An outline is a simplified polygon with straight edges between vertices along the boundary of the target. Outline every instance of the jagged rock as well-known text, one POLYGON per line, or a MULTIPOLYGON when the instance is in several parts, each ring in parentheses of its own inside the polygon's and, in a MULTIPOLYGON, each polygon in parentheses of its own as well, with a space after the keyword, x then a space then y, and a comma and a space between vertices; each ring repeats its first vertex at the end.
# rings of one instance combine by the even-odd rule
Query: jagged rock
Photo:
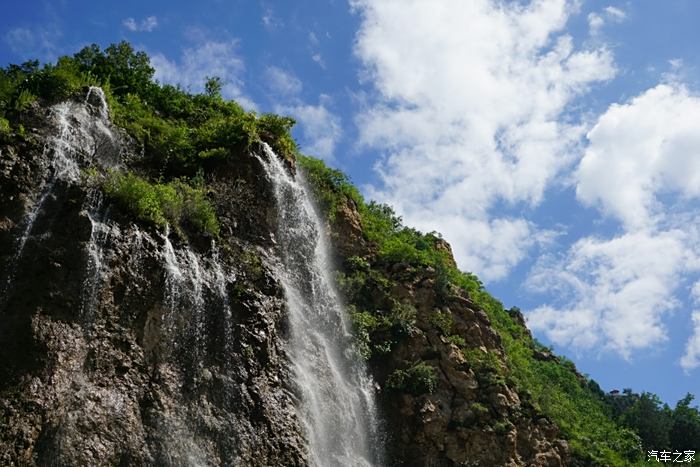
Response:
MULTIPOLYGON (((139 227, 107 202, 95 207, 93 188, 81 180, 61 178, 52 164, 51 138, 56 132, 56 120, 49 109, 33 106, 23 122, 34 139, 0 149, 0 269, 3 283, 0 317, 0 464, 5 465, 290 465, 307 465, 306 443, 296 414, 289 364, 280 340, 285 331, 285 307, 280 287, 267 264, 264 248, 269 245, 271 227, 265 220, 274 219, 268 186, 254 157, 223 167, 212 175, 213 196, 225 230, 216 265, 227 272, 222 283, 229 298, 230 327, 220 293, 206 284, 201 298, 211 311, 200 320, 168 305, 168 277, 163 238, 154 229, 139 227), (108 233, 98 252, 103 269, 94 266, 96 228, 108 233), (254 268, 244 260, 247 255, 259 258, 254 268), (18 253, 22 235, 28 234, 18 253)), ((214 261, 210 240, 192 238, 190 244, 174 242, 181 259, 191 254, 201 265, 204 273, 213 275, 214 261)), ((129 152, 136 145, 114 128, 112 134, 125 159, 140 157, 129 152)), ((92 96, 87 113, 97 119, 99 98, 92 96)), ((80 126, 79 112, 69 118, 71 125, 80 126)), ((76 160, 89 156, 76 147, 76 160)), ((86 126, 84 138, 94 136, 86 126)), ((100 158, 100 148, 92 157, 100 158)))
MULTIPOLYGON (((175 234, 167 238, 155 228, 136 224, 133 218, 99 196, 99 191, 75 173, 62 179, 50 146, 58 125, 51 110, 34 103, 22 115, 28 139, 0 149, 0 291, 0 465, 220 465, 287 466, 308 465, 307 443, 295 407, 298 395, 282 342, 287 333, 284 293, 273 271, 277 265, 270 252, 277 242, 273 233, 277 214, 270 186, 256 157, 246 155, 210 168, 206 182, 222 229, 216 247, 208 237, 175 234)), ((458 291, 438 295, 439 272, 431 268, 418 273, 406 263, 385 264, 391 299, 375 290, 368 294, 377 311, 390 309, 392 302, 407 303, 416 309, 415 328, 372 369, 376 381, 383 383, 391 372, 414 362, 424 362, 437 377, 432 392, 419 394, 383 389, 379 400, 387 442, 386 465, 461 465, 556 466, 568 463, 569 446, 559 438, 557 427, 493 372, 478 368, 431 320, 436 312, 452 317, 452 331, 467 347, 505 361, 502 345, 486 314, 458 291)), ((99 135, 86 118, 107 119, 99 94, 71 103, 76 113, 68 118, 80 143, 75 155, 79 168, 114 163, 115 156, 127 165, 142 158, 136 145, 121 130, 110 127, 110 138, 99 135)), ((357 207, 349 200, 339 206, 330 229, 339 257, 357 256, 370 260, 376 253, 364 238, 357 207)), ((435 245, 453 261, 450 245, 437 237, 435 245)))

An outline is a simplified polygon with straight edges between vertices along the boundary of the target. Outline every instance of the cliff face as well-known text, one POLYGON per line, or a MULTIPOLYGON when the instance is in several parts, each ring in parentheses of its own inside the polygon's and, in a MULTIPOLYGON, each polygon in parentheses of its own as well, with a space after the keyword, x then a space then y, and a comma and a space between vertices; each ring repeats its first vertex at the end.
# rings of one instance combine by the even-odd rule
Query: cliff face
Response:
POLYGON ((3 147, 0 164, 0 264, 4 282, 0 334, 0 465, 306 465, 306 448, 293 405, 289 364, 281 345, 286 326, 284 293, 267 265, 275 205, 256 158, 220 167, 208 180, 221 225, 222 239, 166 237, 154 228, 140 226, 113 206, 90 181, 84 169, 106 165, 103 140, 107 135, 123 161, 139 159, 132 142, 106 121, 107 128, 94 129, 85 113, 99 120, 100 104, 74 102, 65 122, 60 121, 55 108, 32 107, 23 117, 28 136, 24 142, 3 147), (66 177, 60 158, 75 162, 82 171, 66 177))
MULTIPOLYGON (((145 226, 105 197, 93 174, 138 165, 142 156, 135 142, 109 122, 106 105, 91 88, 62 107, 32 106, 21 115, 27 135, 0 148, 0 271, 3 282, 0 309, 0 463, 4 465, 308 465, 307 443, 296 409, 301 391, 295 386, 284 342, 288 335, 288 309, 276 267, 275 219, 278 214, 272 189, 258 159, 247 154, 208 170, 205 182, 220 225, 219 238, 145 226)), ((340 207, 330 230, 342 266, 352 257, 361 257, 380 270, 390 285, 370 285, 357 292, 378 311, 400 302, 415 312, 410 331, 381 357, 369 361, 378 388, 387 465, 566 465, 569 457, 567 444, 558 438, 556 427, 502 379, 505 352, 486 315, 456 288, 440 295, 437 273, 415 270, 402 263, 377 263, 372 246, 363 237, 356 208, 349 200, 340 207), (397 378, 420 363, 433 377, 425 388, 402 386, 397 378)))

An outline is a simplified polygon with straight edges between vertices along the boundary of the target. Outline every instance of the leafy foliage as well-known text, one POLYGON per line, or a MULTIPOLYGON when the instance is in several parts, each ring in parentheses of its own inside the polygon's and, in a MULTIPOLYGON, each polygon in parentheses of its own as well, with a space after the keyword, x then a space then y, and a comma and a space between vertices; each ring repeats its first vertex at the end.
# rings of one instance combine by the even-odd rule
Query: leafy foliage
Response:
POLYGON ((0 69, 0 140, 4 141, 15 135, 22 137, 21 114, 36 101, 48 105, 84 94, 89 86, 101 86, 107 98, 113 123, 124 128, 143 147, 143 155, 132 167, 146 178, 129 175, 121 177, 112 176, 105 187, 114 198, 141 219, 159 225, 185 225, 213 234, 219 230, 214 211, 206 199, 206 190, 183 182, 227 160, 234 160, 264 141, 270 144, 277 153, 292 159, 297 153, 296 144, 289 132, 295 121, 291 118, 268 114, 260 116, 246 111, 235 102, 222 99, 221 92, 225 83, 218 77, 207 77, 204 94, 191 94, 176 86, 162 85, 153 80, 154 70, 146 53, 134 50, 126 41, 102 49, 94 44, 84 48, 74 55, 60 57, 55 64, 40 65, 36 60, 0 69), (153 184, 147 180, 160 180, 153 184))
POLYGON ((104 188, 106 194, 114 199, 126 209, 140 219, 162 227, 169 224, 179 228, 183 226, 189 226, 197 231, 205 232, 215 236, 219 234, 219 225, 213 208, 206 198, 205 188, 194 188, 182 180, 175 180, 166 184, 156 183, 151 183, 144 179, 133 174, 112 173, 105 183, 104 188))
POLYGON ((418 361, 413 364, 405 370, 399 369, 393 371, 386 380, 386 388, 393 390, 397 390, 417 396, 427 393, 432 393, 437 387, 437 376, 435 370, 431 365, 418 361))
POLYGON ((680 451, 693 450, 700 444, 700 412, 697 407, 690 406, 694 398, 690 393, 677 402, 675 409, 671 409, 668 405, 663 403, 655 394, 644 392, 640 394, 635 393, 630 389, 624 389, 622 393, 602 395, 614 418, 623 425, 638 432, 645 450, 659 450, 663 449, 680 451))

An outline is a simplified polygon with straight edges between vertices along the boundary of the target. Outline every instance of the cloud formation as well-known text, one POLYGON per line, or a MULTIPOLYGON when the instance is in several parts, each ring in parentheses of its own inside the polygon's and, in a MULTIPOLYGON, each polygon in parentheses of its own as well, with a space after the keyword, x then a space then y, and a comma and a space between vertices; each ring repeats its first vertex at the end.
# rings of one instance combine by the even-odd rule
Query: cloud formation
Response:
POLYGON ((58 54, 57 44, 62 36, 60 29, 54 24, 46 26, 38 26, 30 28, 22 27, 16 27, 7 31, 4 36, 4 41, 15 54, 25 59, 34 59, 39 58, 43 60, 54 61, 58 54))
POLYGON ((133 32, 150 32, 154 30, 158 25, 158 21, 156 16, 149 16, 139 22, 138 22, 132 17, 127 18, 122 21, 122 25, 129 30, 133 32))
MULTIPOLYGON (((643 92, 626 103, 611 105, 588 134, 588 145, 574 176, 578 200, 621 222, 623 233, 611 239, 584 238, 575 243, 563 257, 553 261, 540 261, 533 271, 529 284, 531 288, 558 292, 561 298, 558 304, 539 307, 528 314, 529 325, 557 343, 585 349, 601 346, 612 349, 628 358, 635 349, 648 348, 665 340, 667 331, 662 317, 683 301, 684 283, 700 270, 697 206, 700 194, 700 99, 678 82, 660 84, 643 92)), ((698 366, 700 355, 700 333, 697 311, 689 324, 695 331, 680 362, 686 370, 698 366)))
POLYGON ((627 229, 651 228, 667 218, 667 205, 658 199, 661 193, 679 195, 682 203, 700 197, 700 98, 691 95, 687 89, 678 84, 660 84, 636 97, 626 104, 614 104, 600 118, 588 135, 589 144, 577 172, 577 197, 585 204, 598 207, 606 213, 619 219, 627 229))
POLYGON ((557 295, 560 306, 544 305, 527 313, 528 326, 533 330, 545 333, 552 342, 582 350, 597 348, 614 351, 629 359, 634 350, 650 347, 665 341, 667 337, 663 317, 680 304, 674 295, 679 288, 681 275, 694 265, 692 259, 688 257, 686 247, 688 235, 678 230, 657 233, 633 232, 607 240, 586 237, 576 242, 562 258, 542 258, 533 269, 527 284, 532 289, 557 295))
POLYGON ((441 230, 454 247, 459 266, 476 272, 488 280, 500 279, 527 254, 536 227, 522 219, 492 212, 497 201, 511 207, 538 205, 546 188, 561 171, 570 166, 585 128, 566 117, 567 106, 593 84, 615 76, 612 54, 606 48, 576 49, 570 36, 561 32, 577 5, 563 0, 503 3, 484 0, 431 2, 353 0, 352 5, 363 21, 356 37, 356 54, 364 64, 363 78, 377 90, 374 98, 357 117, 362 144, 382 150, 387 156, 377 166, 383 184, 370 190, 371 195, 395 206, 409 224, 428 230, 441 230))
POLYGON ((242 76, 245 69, 244 63, 237 51, 237 40, 222 41, 202 40, 195 45, 183 48, 179 60, 173 60, 166 57, 161 53, 151 53, 151 63, 155 70, 155 77, 159 82, 176 85, 178 84, 193 92, 203 92, 207 77, 219 76, 223 81, 222 96, 228 99, 234 99, 245 108, 251 110, 257 109, 255 103, 244 94, 242 76))
POLYGON ((335 148, 342 135, 341 119, 329 109, 332 102, 328 95, 320 95, 318 106, 300 102, 290 105, 276 107, 276 112, 293 116, 297 120, 303 136, 300 146, 301 152, 329 161, 333 161, 335 148))
POLYGON ((281 95, 295 95, 301 92, 303 86, 302 83, 293 73, 285 71, 276 66, 269 66, 266 71, 265 74, 268 84, 272 91, 281 95))
POLYGON ((619 23, 626 19, 626 13, 622 10, 613 6, 608 6, 600 12, 590 12, 587 18, 589 26, 589 31, 592 36, 598 35, 605 24, 610 22, 619 23))

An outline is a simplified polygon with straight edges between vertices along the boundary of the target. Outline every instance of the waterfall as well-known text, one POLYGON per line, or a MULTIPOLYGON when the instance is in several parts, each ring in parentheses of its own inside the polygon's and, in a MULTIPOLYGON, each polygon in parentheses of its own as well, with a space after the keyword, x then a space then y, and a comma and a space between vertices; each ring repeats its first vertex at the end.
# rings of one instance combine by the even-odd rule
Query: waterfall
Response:
POLYGON ((88 259, 83 287, 81 309, 81 314, 84 319, 91 320, 96 312, 98 301, 98 293, 106 272, 104 264, 105 248, 113 229, 117 232, 115 236, 119 237, 119 228, 108 223, 109 211, 102 209, 103 203, 103 195, 99 189, 94 188, 89 191, 84 204, 84 210, 91 224, 91 234, 87 247, 88 259))
POLYGON ((25 221, 25 228, 19 240, 16 256, 16 261, 20 258, 27 240, 31 233, 35 222, 47 199, 53 192, 57 181, 61 180, 67 183, 76 183, 80 177, 80 156, 87 154, 91 156, 87 162, 91 164, 96 161, 113 168, 119 164, 120 149, 109 126, 107 104, 102 89, 98 87, 90 87, 84 103, 66 101, 55 105, 49 109, 58 129, 56 136, 52 137, 44 150, 54 152, 51 161, 52 173, 44 185, 41 193, 25 221), (91 109, 96 109, 99 118, 95 118, 90 114, 91 109), (98 96, 97 103, 92 102, 91 95, 98 96))
MULTIPOLYGON (((231 314, 226 287, 227 277, 221 264, 217 248, 213 245, 211 250, 212 254, 210 258, 201 257, 186 244, 179 246, 176 250, 170 239, 170 231, 168 227, 163 237, 162 255, 165 267, 165 279, 164 302, 169 312, 165 321, 168 334, 173 338, 175 348, 180 345, 178 337, 186 336, 191 342, 188 352, 194 363, 201 366, 206 351, 207 337, 206 323, 207 315, 212 312, 214 303, 221 307, 227 326, 231 325, 231 314)), ((230 332, 225 330, 226 339, 230 337, 230 332)))
MULTIPOLYGON (((14 255, 8 267, 8 274, 4 287, 5 291, 9 290, 13 280, 17 265, 22 257, 27 241, 32 235, 35 224, 42 212, 44 205, 54 194, 58 182, 73 184, 78 182, 81 174, 80 167, 81 163, 89 166, 95 163, 109 167, 119 167, 121 151, 119 144, 110 128, 107 104, 104 93, 101 88, 92 86, 89 89, 84 102, 65 101, 50 107, 50 115, 57 128, 56 134, 47 141, 44 150, 44 156, 51 154, 51 173, 40 189, 39 194, 30 211, 24 220, 24 227, 17 241, 14 255)), ((92 209, 89 215, 95 234, 96 211, 92 209)))
POLYGON ((278 211, 277 242, 282 265, 278 273, 286 295, 289 314, 290 336, 287 344, 297 384, 301 393, 301 401, 297 409, 307 435, 312 463, 317 466, 368 466, 380 463, 377 430, 376 411, 372 384, 362 360, 353 349, 345 309, 335 290, 331 273, 329 249, 322 225, 303 183, 291 176, 269 146, 264 144, 265 157, 258 157, 273 185, 278 211))

